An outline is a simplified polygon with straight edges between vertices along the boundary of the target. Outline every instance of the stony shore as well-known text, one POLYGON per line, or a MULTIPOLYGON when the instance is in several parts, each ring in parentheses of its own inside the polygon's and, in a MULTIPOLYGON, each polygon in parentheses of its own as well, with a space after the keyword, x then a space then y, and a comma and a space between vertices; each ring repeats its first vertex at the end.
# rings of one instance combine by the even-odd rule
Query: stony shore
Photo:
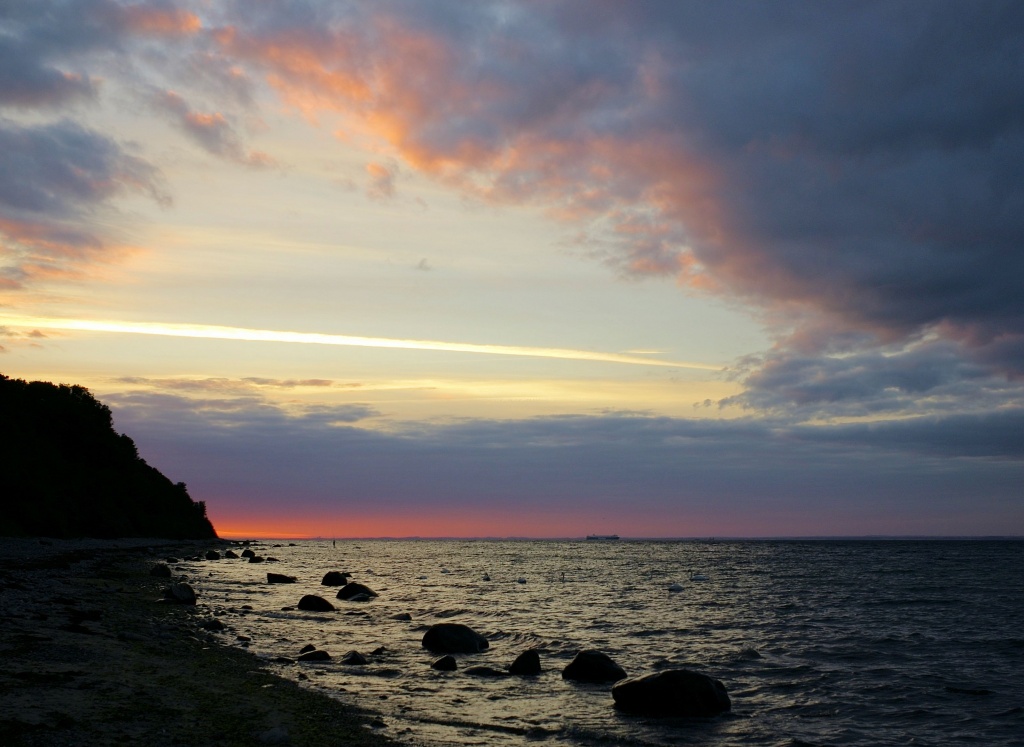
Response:
POLYGON ((151 577, 148 572, 154 561, 166 555, 196 554, 209 546, 156 540, 78 541, 0 539, 0 745, 92 747, 135 744, 157 747, 209 745, 395 745, 373 729, 373 714, 296 685, 263 669, 259 660, 243 651, 218 645, 201 627, 196 607, 158 602, 169 580, 151 577))

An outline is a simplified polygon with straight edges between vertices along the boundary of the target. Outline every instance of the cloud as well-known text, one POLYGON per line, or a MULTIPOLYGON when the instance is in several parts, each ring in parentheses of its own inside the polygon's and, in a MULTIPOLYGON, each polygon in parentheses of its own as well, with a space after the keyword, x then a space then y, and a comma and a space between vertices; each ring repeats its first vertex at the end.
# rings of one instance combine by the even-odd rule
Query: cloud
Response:
POLYGON ((169 201, 161 186, 159 172, 148 162, 127 152, 112 139, 67 120, 38 125, 22 125, 0 118, 0 247, 5 264, 0 270, 0 281, 11 288, 17 288, 32 280, 73 276, 89 263, 119 256, 125 249, 113 242, 93 224, 92 213, 120 193, 144 193, 162 204, 169 201))
POLYGON ((943 1, 910 8, 880 2, 817 6, 787 2, 745 7, 741 17, 730 4, 587 4, 553 2, 518 8, 500 2, 458 5, 306 6, 307 14, 265 9, 216 32, 223 51, 262 71, 284 100, 311 118, 333 113, 387 141, 406 164, 487 201, 536 203, 582 228, 580 235, 606 260, 627 273, 674 275, 682 284, 755 303, 778 322, 780 346, 795 344, 786 332, 827 320, 837 334, 856 335, 866 351, 932 334, 957 344, 962 357, 1006 376, 1024 375, 1024 303, 1014 284, 1024 270, 1024 119, 1015 82, 1024 74, 1024 56, 1016 30, 1024 21, 1020 4, 992 1, 971 5, 943 1))
POLYGON ((397 165, 391 164, 384 164, 377 162, 367 163, 366 170, 369 180, 367 191, 368 196, 375 199, 389 199, 395 196, 395 183, 398 173, 397 165))
MULTIPOLYGON (((831 427, 794 425, 786 420, 692 420, 619 414, 545 417, 516 421, 469 420, 446 424, 385 422, 386 430, 368 427, 373 410, 360 405, 292 413, 261 399, 196 399, 144 393, 103 395, 113 408, 117 427, 130 432, 146 459, 167 473, 187 481, 196 496, 209 501, 213 514, 280 515, 280 495, 289 495, 288 511, 297 515, 379 515, 385 532, 387 515, 449 520, 487 508, 504 516, 561 517, 572 515, 585 525, 597 513, 640 528, 650 536, 739 533, 762 534, 892 532, 907 516, 928 515, 917 531, 953 534, 1020 532, 1024 526, 1015 491, 1024 470, 1024 453, 1016 436, 1024 422, 1024 408, 1001 413, 831 427)), ((552 532, 567 532, 564 523, 552 532)))
POLYGON ((257 151, 246 151, 237 132, 224 115, 218 112, 204 113, 192 109, 182 96, 174 91, 160 91, 154 95, 153 100, 159 109, 173 116, 175 122, 179 129, 204 150, 212 155, 254 168, 267 168, 275 165, 274 159, 267 154, 257 151))

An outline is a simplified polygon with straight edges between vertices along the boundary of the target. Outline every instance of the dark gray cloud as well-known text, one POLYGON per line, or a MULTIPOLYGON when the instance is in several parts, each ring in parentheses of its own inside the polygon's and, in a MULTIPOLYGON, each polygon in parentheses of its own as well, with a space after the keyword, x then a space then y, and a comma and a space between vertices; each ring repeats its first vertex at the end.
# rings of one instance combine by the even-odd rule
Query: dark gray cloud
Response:
POLYGON ((832 526, 834 533, 899 525, 900 516, 928 516, 918 531, 1004 533, 1024 527, 1017 487, 1024 476, 1024 453, 1017 435, 1024 424, 1024 409, 998 414, 825 427, 795 426, 784 420, 691 420, 623 415, 546 417, 519 421, 474 420, 440 425, 392 423, 386 431, 366 429, 345 418, 361 414, 348 408, 292 416, 262 400, 191 400, 162 394, 104 395, 113 408, 117 427, 132 434, 146 460, 189 484, 195 495, 210 502, 211 510, 281 511, 282 494, 297 511, 316 507, 336 515, 349 511, 424 511, 434 515, 454 515, 481 507, 513 512, 580 511, 580 522, 592 514, 665 516, 701 514, 752 534, 791 533, 794 526, 832 526))

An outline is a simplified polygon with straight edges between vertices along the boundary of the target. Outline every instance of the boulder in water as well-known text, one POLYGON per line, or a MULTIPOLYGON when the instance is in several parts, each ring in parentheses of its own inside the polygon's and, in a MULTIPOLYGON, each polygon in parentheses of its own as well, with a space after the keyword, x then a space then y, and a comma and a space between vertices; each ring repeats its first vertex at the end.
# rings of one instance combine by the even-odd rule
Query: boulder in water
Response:
POLYGON ((501 670, 488 666, 473 666, 464 670, 465 673, 470 675, 483 677, 494 678, 508 677, 511 674, 507 671, 501 670))
POLYGON ((376 592, 364 585, 352 582, 347 584, 340 589, 336 595, 338 599, 352 601, 366 601, 371 598, 378 596, 376 592))
POLYGON ((315 611, 322 612, 335 610, 334 605, 321 597, 314 595, 304 595, 300 600, 298 604, 298 609, 308 611, 315 611))
POLYGON ((331 659, 330 653, 322 650, 316 649, 300 655, 297 660, 305 662, 312 661, 324 661, 331 659))
POLYGON ((422 645, 429 650, 442 653, 476 653, 489 649, 489 643, 486 638, 466 625, 455 623, 439 623, 430 627, 423 636, 422 645))
POLYGON ((332 586, 344 586, 351 574, 346 572, 331 571, 326 573, 321 582, 321 585, 332 586))
POLYGON ((541 674, 541 670, 539 652, 535 649, 529 649, 518 656, 511 665, 509 670, 510 674, 525 676, 535 676, 541 674))
POLYGON ((625 671, 608 656, 602 652, 595 650, 585 650, 578 653, 571 663, 563 669, 562 674, 563 679, 585 682, 612 682, 623 679, 627 676, 625 671))
POLYGON ((163 592, 165 600, 170 602, 188 605, 195 605, 197 601, 195 590, 188 584, 183 582, 173 584, 163 592))
POLYGON ((163 578, 170 578, 172 574, 170 567, 163 563, 157 563, 151 567, 149 574, 151 576, 163 578))
POLYGON ((253 555, 248 558, 248 563, 261 563, 265 562, 265 558, 263 556, 253 555))
POLYGON ((267 580, 269 584, 274 584, 297 583, 297 577, 280 574, 267 572, 267 580))
POLYGON ((232 550, 228 549, 224 554, 224 558, 231 559, 238 559, 239 555, 232 550))
POLYGON ((254 557, 256 553, 251 549, 246 549, 241 552, 241 557, 245 558, 249 558, 254 557))
POLYGON ((686 717, 706 718, 716 716, 731 709, 731 701, 723 684, 713 677, 687 669, 671 669, 647 675, 626 679, 615 684, 611 690, 616 708, 626 712, 649 716, 686 717))
POLYGON ((220 560, 221 556, 219 552, 215 550, 208 550, 205 555, 206 560, 220 560))
POLYGON ((354 649, 348 652, 340 659, 340 663, 344 665, 352 665, 359 666, 366 665, 369 663, 367 658, 362 654, 354 649))
POLYGON ((430 664, 431 668, 440 671, 455 671, 457 668, 457 663, 454 657, 450 655, 446 655, 435 660, 430 664))

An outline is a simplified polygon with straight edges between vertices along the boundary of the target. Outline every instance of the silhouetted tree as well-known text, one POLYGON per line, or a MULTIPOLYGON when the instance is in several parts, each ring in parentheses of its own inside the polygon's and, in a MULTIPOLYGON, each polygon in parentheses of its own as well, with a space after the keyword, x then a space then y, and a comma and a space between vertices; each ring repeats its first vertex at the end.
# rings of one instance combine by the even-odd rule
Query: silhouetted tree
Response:
POLYGON ((205 503, 191 500, 184 483, 173 483, 141 458, 132 439, 113 430, 111 411, 83 387, 12 379, 0 374, 0 497, 0 535, 71 537, 123 537, 212 538, 217 536, 206 515, 205 503))

